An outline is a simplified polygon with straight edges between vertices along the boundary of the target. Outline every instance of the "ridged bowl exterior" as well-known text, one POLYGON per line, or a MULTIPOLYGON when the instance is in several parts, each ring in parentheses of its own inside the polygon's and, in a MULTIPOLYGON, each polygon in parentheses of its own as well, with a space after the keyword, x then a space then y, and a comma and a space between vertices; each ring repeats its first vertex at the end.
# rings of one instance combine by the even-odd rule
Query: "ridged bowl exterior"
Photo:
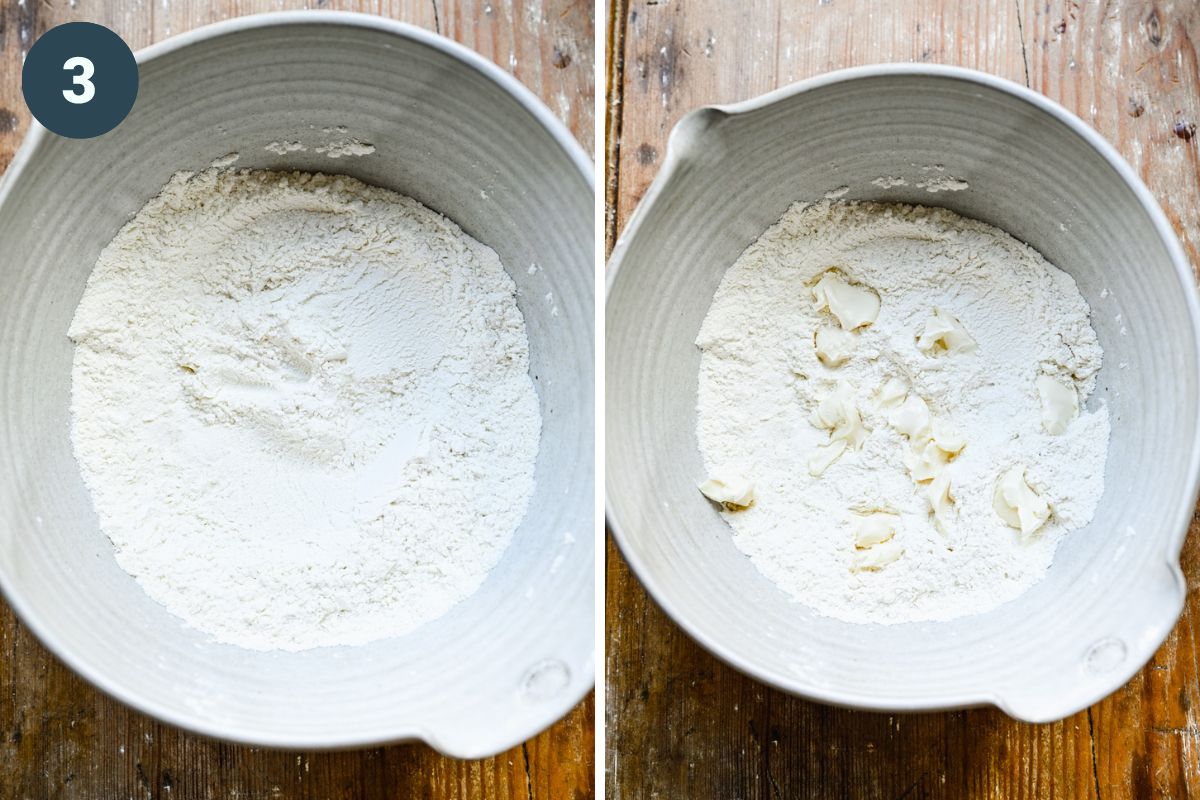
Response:
POLYGON ((625 557, 659 604, 699 642, 734 666, 780 689, 830 703, 881 710, 925 710, 993 704, 1026 721, 1052 720, 1071 714, 1117 689, 1148 660, 1179 617, 1186 590, 1177 559, 1198 494, 1198 310, 1193 273, 1164 215, 1129 166, 1091 129, 1050 100, 1010 82, 961 68, 891 64, 827 74, 741 104, 696 110, 673 130, 663 168, 618 242, 610 263, 606 311, 606 485, 608 522, 625 557), (946 622, 859 626, 820 616, 775 588, 732 544, 729 528, 695 488, 704 475, 695 435, 697 371, 701 354, 693 342, 725 270, 795 200, 813 200, 846 186, 845 199, 937 205, 1003 228, 1076 278, 1106 355, 1092 404, 1107 403, 1113 424, 1105 491, 1093 523, 1066 536, 1045 579, 1019 598, 988 613, 946 622), (918 186, 933 164, 970 183, 968 190, 931 193, 918 186), (906 179, 907 185, 886 189, 871 182, 882 176, 906 179))
POLYGON ((418 738, 461 758, 493 754, 528 738, 564 714, 594 685, 593 591, 594 247, 592 165, 564 127, 523 87, 482 57, 428 32, 367 15, 298 12, 247 17, 190 32, 140 52, 140 94, 132 114, 113 132, 88 142, 58 138, 35 125, 0 187, 0 573, 0 586, 23 620, 62 659, 102 689, 158 718, 218 737, 276 747, 343 747, 418 738), (229 152, 240 152, 237 167, 339 172, 415 197, 497 251, 518 287, 544 423, 535 496, 511 546, 480 590, 443 618, 405 636, 353 648, 324 648, 298 653, 258 653, 209 642, 151 601, 117 565, 101 532, 71 452, 68 421, 72 347, 65 332, 100 248, 178 169, 201 169, 229 152), (377 148, 372 156, 332 159, 310 150, 277 155, 263 148, 272 141, 305 140, 336 126, 377 148))

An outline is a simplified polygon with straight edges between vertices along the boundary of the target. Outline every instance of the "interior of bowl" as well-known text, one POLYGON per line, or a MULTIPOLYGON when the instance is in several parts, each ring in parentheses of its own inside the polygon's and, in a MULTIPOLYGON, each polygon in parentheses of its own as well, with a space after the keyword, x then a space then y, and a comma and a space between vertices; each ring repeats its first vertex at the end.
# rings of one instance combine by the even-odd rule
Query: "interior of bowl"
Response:
POLYGON ((492 753, 526 738, 567 711, 593 684, 593 194, 581 160, 541 106, 483 61, 427 34, 354 15, 278 16, 226 25, 156 50, 142 63, 140 96, 132 113, 112 134, 79 142, 43 135, 18 158, 0 207, 0 240, 6 253, 0 274, 0 456, 0 576, 11 601, 52 649, 102 687, 160 717, 220 736, 279 746, 346 745, 420 736, 453 755, 492 753), (325 648, 297 653, 261 653, 213 643, 154 604, 117 564, 95 518, 71 451, 68 420, 72 346, 65 333, 97 255, 114 234, 179 169, 201 169, 234 151, 238 167, 338 172, 415 197, 497 251, 518 288, 544 424, 531 510, 483 588, 447 615, 405 636, 354 648, 325 648), (371 155, 333 159, 315 151, 336 128, 376 148, 371 155), (300 141, 308 149, 279 155, 264 148, 277 141, 300 141))
POLYGON ((1028 94, 960 71, 913 68, 828 80, 743 108, 694 111, 674 132, 665 170, 617 248, 607 304, 606 486, 609 516, 624 552, 656 598, 693 636, 735 665, 778 686, 821 699, 864 707, 918 709, 995 702, 1019 717, 1037 721, 1065 716, 1115 689, 1149 658, 1179 615, 1185 591, 1176 560, 1195 497, 1197 353, 1192 282, 1181 277, 1182 256, 1122 172, 1078 130, 1028 94), (1113 423, 1105 492, 1092 524, 1065 537, 1047 577, 1021 597, 989 613, 947 622, 860 626, 823 617, 786 597, 734 547, 728 526, 694 487, 705 477, 694 431, 699 350, 692 344, 722 276, 738 255, 796 200, 815 200, 846 186, 845 199, 937 205, 999 227, 1031 245, 1077 280, 1105 354, 1093 403, 1107 403, 1113 423), (918 186, 932 171, 967 182, 969 189, 933 192, 918 186), (906 181, 889 189, 872 182, 882 176, 906 181))

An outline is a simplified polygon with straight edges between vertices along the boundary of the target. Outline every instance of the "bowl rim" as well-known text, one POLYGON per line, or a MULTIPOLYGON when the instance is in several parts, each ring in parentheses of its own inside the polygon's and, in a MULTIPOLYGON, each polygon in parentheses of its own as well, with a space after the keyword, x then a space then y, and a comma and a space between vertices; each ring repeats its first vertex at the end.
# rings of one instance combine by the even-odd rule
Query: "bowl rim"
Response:
MULTIPOLYGON (((822 688, 819 684, 758 666, 704 632, 698 624, 684 615, 654 578, 650 565, 635 553, 629 528, 620 520, 619 505, 605 486, 605 522, 623 557, 655 603, 697 643, 726 664, 767 685, 807 699, 851 709, 896 712, 944 711, 990 705, 1026 722, 1052 722, 1078 712, 1116 691, 1140 671, 1170 634, 1185 606, 1187 586, 1180 565, 1180 555, 1200 492, 1200 432, 1192 441, 1186 479, 1185 501, 1171 516, 1170 537, 1163 545, 1177 600, 1171 613, 1146 622, 1146 634, 1133 643, 1122 667, 1109 673, 1109 681, 1096 683, 1096 690, 1050 708, 1035 709, 1023 703, 1017 706, 1018 694, 1007 698, 991 688, 941 697, 934 701, 891 694, 867 695, 822 688)), ((627 251, 656 201, 673 179, 682 159, 680 143, 691 120, 706 115, 738 116, 760 111, 787 99, 827 86, 883 77, 925 77, 955 80, 1005 93, 1028 104, 1066 126, 1105 161, 1132 191, 1151 221, 1183 286, 1195 286, 1195 275, 1180 242, 1164 212, 1139 176, 1109 141, 1059 103, 1029 87, 989 73, 952 65, 907 63, 879 63, 846 68, 820 74, 736 103, 702 105, 684 115, 671 130, 662 166, 616 240, 608 262, 605 289, 606 310, 627 251)), ((1200 373, 1200 293, 1187 291, 1185 296, 1200 373)))
MULTIPOLYGON (((139 695, 131 688, 132 682, 121 683, 97 671, 75 653, 12 588, 5 569, 0 569, 0 593, 18 618, 50 653, 104 694, 159 721, 202 736, 236 744, 288 750, 341 750, 420 740, 444 755, 465 760, 493 756, 527 741, 560 720, 591 692, 595 684, 595 656, 585 660, 589 668, 581 673, 576 688, 542 704, 542 712, 530 715, 530 723, 507 736, 489 739, 481 723, 477 735, 459 736, 453 731, 436 731, 428 725, 399 721, 393 726, 334 736, 295 734, 261 725, 234 727, 187 712, 172 710, 139 695)), ((486 57, 451 39, 412 24, 372 14, 326 10, 299 10, 270 12, 235 17, 197 27, 137 50, 134 55, 139 66, 187 47, 209 40, 256 29, 304 25, 361 28, 379 31, 432 48, 478 72, 527 111, 569 157, 594 197, 595 179, 593 163, 570 131, 530 89, 486 57)), ((0 177, 0 211, 32 158, 50 132, 34 118, 10 165, 0 177)))

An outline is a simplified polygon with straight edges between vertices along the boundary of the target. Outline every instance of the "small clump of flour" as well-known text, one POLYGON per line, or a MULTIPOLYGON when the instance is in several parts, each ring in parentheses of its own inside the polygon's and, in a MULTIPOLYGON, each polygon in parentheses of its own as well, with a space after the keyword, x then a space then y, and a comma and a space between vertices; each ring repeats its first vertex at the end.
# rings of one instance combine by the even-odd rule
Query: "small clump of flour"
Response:
POLYGON ((826 201, 795 205, 740 256, 723 278, 701 329, 697 435, 706 469, 753 483, 753 504, 725 512, 735 543, 767 577, 796 600, 827 616, 864 624, 947 619, 984 612, 1016 597, 1045 575, 1061 536, 1090 522, 1102 493, 1109 434, 1107 408, 1087 409, 1103 354, 1075 281, 1032 249, 993 227, 937 208, 826 201), (911 438, 899 431, 893 411, 904 397, 921 397, 952 452, 935 451, 934 466, 951 490, 933 501, 911 438), (877 318, 848 332, 814 298, 814 287, 826 273, 840 275, 855 314, 877 296, 877 318), (1026 507, 1034 532, 1014 530, 1016 513, 996 499, 1001 484, 1026 507), (1038 379, 1060 382, 1053 421, 1044 421, 1038 379), (926 331, 946 330, 940 341, 926 331))
POLYGON ((75 346, 72 380, 72 442, 102 528, 122 565, 154 599, 193 626, 223 642, 264 650, 359 644, 404 633, 441 615, 476 590, 499 559, 523 517, 533 491, 541 418, 528 367, 528 342, 513 283, 494 252, 412 199, 344 177, 295 173, 210 170, 178 174, 117 235, 100 255, 68 332, 75 346))
POLYGON ((376 152, 375 146, 356 139, 344 139, 335 141, 317 148, 317 152, 326 155, 330 158, 359 157, 370 155, 376 152))

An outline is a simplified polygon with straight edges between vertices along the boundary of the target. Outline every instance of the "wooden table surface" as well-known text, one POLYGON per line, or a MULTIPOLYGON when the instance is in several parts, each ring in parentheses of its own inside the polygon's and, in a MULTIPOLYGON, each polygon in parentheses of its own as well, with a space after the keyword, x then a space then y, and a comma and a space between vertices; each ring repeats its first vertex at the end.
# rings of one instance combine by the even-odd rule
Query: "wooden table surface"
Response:
MULTIPOLYGON (((891 798, 1200 797, 1200 546, 1195 521, 1182 558, 1190 591, 1184 617, 1147 667, 1112 697, 1060 723, 1038 726, 1017 723, 995 710, 899 716, 833 709, 775 692, 729 668, 695 645, 649 599, 610 542, 607 565, 607 794, 614 798, 891 798)), ((890 0, 756 0, 737 4, 715 0, 614 0, 609 13, 608 244, 624 225, 658 169, 671 125, 695 105, 745 99, 790 82, 841 67, 885 61, 920 61, 968 66, 1024 83, 1060 102, 1117 145, 1167 211, 1194 265, 1200 263, 1200 136, 1193 136, 1200 114, 1200 3, 1195 0, 890 0)))
MULTIPOLYGON (((460 762, 442 757, 423 745, 407 745, 333 753, 282 752, 218 743, 160 724, 107 698, 64 667, 0 604, 0 798, 80 798, 84 800, 114 800, 118 798, 270 798, 512 798, 568 800, 593 796, 594 708, 591 696, 546 733, 492 759, 460 762)), ((110 26, 135 49, 188 29, 233 16, 307 6, 365 11, 403 20, 448 35, 494 60, 533 90, 565 121, 588 153, 594 148, 593 6, 582 0, 402 0, 391 2, 226 0, 0 0, 0 170, 8 166, 29 122, 20 93, 20 72, 25 52, 40 34, 64 21, 87 20, 110 26)))

